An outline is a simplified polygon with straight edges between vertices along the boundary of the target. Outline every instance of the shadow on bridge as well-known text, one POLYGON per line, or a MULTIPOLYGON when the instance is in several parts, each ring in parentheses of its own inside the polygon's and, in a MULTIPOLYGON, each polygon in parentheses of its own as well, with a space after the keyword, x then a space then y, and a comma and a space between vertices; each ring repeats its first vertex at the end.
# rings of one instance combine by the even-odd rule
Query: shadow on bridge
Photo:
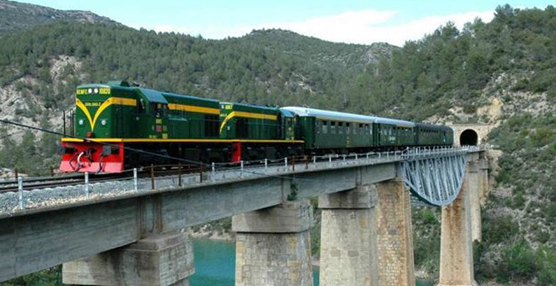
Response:
MULTIPOLYGON (((238 233, 236 244, 236 286, 281 285, 285 286, 312 285, 310 230, 313 209, 306 199, 319 196, 319 206, 322 210, 321 241, 321 285, 415 285, 410 195, 402 177, 401 164, 411 159, 431 159, 418 166, 408 166, 407 170, 427 172, 423 165, 462 171, 456 160, 452 167, 440 164, 434 158, 463 154, 468 162, 481 161, 481 149, 464 148, 425 150, 416 152, 355 155, 353 160, 325 158, 321 161, 306 162, 304 167, 285 164, 256 170, 243 168, 225 173, 211 172, 205 180, 193 176, 190 185, 179 187, 177 178, 165 177, 156 182, 159 189, 152 189, 150 180, 105 183, 104 188, 124 187, 131 191, 122 196, 78 201, 44 210, 19 208, 8 216, 0 216, 0 281, 5 280, 64 263, 63 277, 64 283, 76 285, 188 285, 188 276, 194 272, 191 243, 181 229, 233 215, 232 229, 238 233)), ((477 199, 481 191, 480 174, 487 172, 487 168, 479 168, 476 162, 466 168, 461 189, 453 203, 442 208, 442 230, 440 284, 444 286, 461 285, 474 285, 471 241, 480 229, 480 210, 477 199)), ((444 202, 451 199, 453 193, 439 193, 418 175, 412 183, 423 188, 422 195, 444 202)), ((450 186, 460 186, 459 178, 451 178, 450 186)), ((447 186, 448 181, 431 180, 434 184, 447 186)), ((442 172, 429 172, 433 176, 441 176, 442 172)), ((91 191, 101 188, 91 185, 91 191)))

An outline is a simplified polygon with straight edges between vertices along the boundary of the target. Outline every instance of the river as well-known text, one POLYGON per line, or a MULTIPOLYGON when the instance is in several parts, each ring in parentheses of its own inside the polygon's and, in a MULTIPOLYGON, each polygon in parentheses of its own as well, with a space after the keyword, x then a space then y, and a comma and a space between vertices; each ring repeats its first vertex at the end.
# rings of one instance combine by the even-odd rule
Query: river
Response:
MULTIPOLYGON (((195 260, 196 273, 190 279, 191 286, 234 286, 235 268, 235 243, 231 242, 207 240, 201 239, 195 239, 193 243, 195 260)), ((435 285, 431 281, 417 281, 417 286, 426 286, 435 285)), ((318 286, 319 277, 318 268, 314 270, 315 286, 318 286)))

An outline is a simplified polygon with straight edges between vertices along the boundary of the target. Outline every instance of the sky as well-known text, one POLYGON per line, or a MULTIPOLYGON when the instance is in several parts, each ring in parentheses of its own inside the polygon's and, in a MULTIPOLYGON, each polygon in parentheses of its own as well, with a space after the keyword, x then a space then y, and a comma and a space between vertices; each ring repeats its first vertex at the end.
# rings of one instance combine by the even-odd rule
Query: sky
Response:
POLYGON ((515 8, 544 8, 548 5, 554 5, 553 0, 527 0, 517 1, 469 0, 465 1, 445 0, 380 0, 233 0, 162 0, 156 1, 128 0, 23 0, 21 2, 41 5, 64 10, 86 10, 112 19, 133 28, 143 28, 160 32, 167 32, 171 31, 214 39, 243 36, 255 29, 263 29, 278 28, 291 30, 300 34, 335 42, 366 44, 377 42, 385 42, 395 45, 402 46, 406 40, 417 40, 449 21, 454 22, 459 28, 478 17, 487 22, 493 18, 495 8, 499 5, 508 3, 515 8))

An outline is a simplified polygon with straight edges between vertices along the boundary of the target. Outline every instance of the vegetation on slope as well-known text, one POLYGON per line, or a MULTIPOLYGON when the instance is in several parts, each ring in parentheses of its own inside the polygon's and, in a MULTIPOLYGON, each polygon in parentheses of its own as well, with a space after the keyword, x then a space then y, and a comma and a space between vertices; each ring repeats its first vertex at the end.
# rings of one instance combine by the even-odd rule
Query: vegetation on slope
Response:
POLYGON ((54 22, 61 20, 92 23, 97 23, 118 24, 118 23, 108 18, 100 16, 90 12, 84 11, 71 11, 57 10, 52 8, 6 0, 0 0, 0 37, 10 33, 20 32, 36 26, 54 22))
MULTIPOLYGON (((4 89, 20 96, 23 103, 13 112, 4 112, 8 116, 20 120, 26 119, 38 126, 46 118, 61 117, 61 111, 73 108, 74 102, 73 91, 77 85, 90 82, 105 82, 112 79, 123 79, 156 89, 238 102, 244 102, 265 105, 308 105, 324 108, 341 109, 349 95, 347 87, 363 69, 363 63, 387 53, 392 46, 383 45, 377 48, 378 55, 374 55, 375 48, 358 45, 337 44, 301 36, 291 32, 278 30, 257 31, 243 38, 236 38, 217 41, 170 33, 158 34, 154 32, 104 24, 84 24, 72 22, 58 22, 50 25, 39 26, 26 32, 0 38, 0 67, 4 72, 0 74, 0 96, 4 89), (283 49, 283 43, 289 43, 296 49, 283 49), (317 57, 313 50, 319 50, 317 57)), ((24 157, 17 157, 6 147, 1 153, 11 158, 3 166, 15 167, 34 166, 23 171, 34 174, 47 172, 50 166, 39 159, 49 153, 38 152, 24 157)), ((1 108, 10 109, 13 102, 7 102, 1 108)), ((52 128, 60 129, 59 119, 52 128)))
POLYGON ((453 106, 462 106, 466 113, 473 114, 479 106, 486 104, 488 97, 501 92, 506 95, 503 99, 507 101, 511 100, 510 93, 505 93, 509 87, 513 91, 527 91, 546 94, 550 100, 556 99, 556 29, 556 9, 550 5, 544 10, 532 9, 524 10, 514 9, 507 5, 496 9, 496 17, 487 25, 479 19, 465 25, 461 32, 451 23, 446 24, 421 40, 414 42, 407 42, 402 49, 394 51, 392 59, 383 59, 357 78, 362 97, 358 100, 350 100, 350 107, 354 110, 358 108, 360 112, 383 113, 421 120, 436 115, 450 116, 449 109, 453 106), (495 90, 489 90, 489 95, 484 95, 483 90, 489 84, 495 85, 495 90))
MULTIPOLYGON (((363 77, 369 92, 368 101, 396 106, 388 112, 418 119, 443 116, 444 120, 458 120, 451 106, 462 107, 463 111, 472 114, 470 121, 485 122, 477 113, 482 105, 488 105, 493 98, 500 98, 502 107, 502 114, 488 120, 498 126, 490 135, 490 144, 504 152, 500 160, 500 170, 483 211, 483 242, 475 244, 475 277, 481 282, 494 280, 503 283, 526 283, 534 285, 556 285, 556 198, 554 188, 556 184, 556 121, 554 103, 556 99, 556 82, 554 78, 556 63, 556 29, 556 10, 550 6, 543 10, 520 10, 506 6, 497 8, 494 20, 487 24, 477 20, 460 32, 449 24, 418 42, 408 43, 400 50, 394 52, 391 61, 384 60, 377 65, 375 73, 363 77)), ((414 220, 416 225, 415 248, 416 264, 431 273, 437 272, 439 253, 429 249, 439 249, 439 211, 414 210, 414 220)))
MULTIPOLYGON (((139 31, 122 26, 92 25, 69 23, 58 23, 51 25, 41 26, 23 34, 4 37, 0 41, 0 66, 7 71, 0 77, 0 84, 7 85, 25 76, 30 75, 39 79, 39 91, 47 100, 50 107, 56 102, 67 108, 72 101, 65 89, 58 90, 52 83, 49 60, 60 55, 74 56, 83 64, 84 77, 79 79, 71 70, 65 71, 63 78, 71 84, 77 82, 102 82, 114 78, 135 81, 152 88, 235 101, 275 105, 286 104, 309 104, 324 107, 339 107, 337 94, 343 91, 344 86, 354 78, 354 74, 338 68, 336 64, 324 65, 314 63, 305 56, 309 52, 295 55, 273 49, 259 43, 264 37, 250 37, 217 41, 174 34, 160 34, 144 30, 139 31)), ((356 46, 344 45, 354 57, 358 52, 362 58, 365 51, 356 46)), ((268 31, 267 41, 276 41, 275 35, 281 31, 268 31)), ((323 46, 329 43, 320 41, 323 46)))
MULTIPOLYGON (((0 41, 0 83, 4 89, 13 88, 23 96, 40 95, 40 100, 47 108, 39 112, 20 111, 19 117, 41 121, 42 116, 51 117, 72 105, 72 89, 79 83, 105 81, 111 79, 128 79, 154 88, 227 100, 276 105, 294 104, 420 120, 466 122, 490 122, 498 126, 491 135, 491 143, 503 151, 499 173, 483 212, 484 240, 475 246, 476 277, 480 281, 495 280, 501 283, 526 283, 536 285, 556 285, 556 196, 554 190, 556 174, 556 121, 554 104, 556 97, 556 10, 551 5, 545 9, 514 9, 508 6, 497 7, 495 18, 488 24, 476 19, 461 31, 449 23, 419 41, 409 42, 400 49, 380 46, 381 61, 366 62, 370 57, 366 46, 334 44, 278 30, 257 31, 245 37, 217 41, 175 34, 163 34, 117 26, 59 23, 35 28, 25 33, 3 37, 0 41), (53 77, 53 61, 62 56, 74 58, 79 64, 69 64, 53 77), (492 115, 481 113, 495 99, 500 100, 501 113, 492 115)), ((439 261, 439 210, 414 210, 415 256, 417 267, 437 276, 439 261)), ((13 152, 4 148, 0 153, 8 163, 13 152)), ((36 160, 45 154, 38 150, 36 160)))
POLYGON ((476 272, 480 278, 493 279, 506 283, 510 281, 534 281, 538 285, 556 285, 556 245, 555 241, 556 209, 556 138, 555 130, 556 116, 552 114, 533 115, 529 113, 523 113, 511 117, 491 134, 495 142, 505 153, 500 159, 500 172, 496 179, 497 188, 490 194, 488 202, 483 214, 484 241, 476 245, 477 266, 476 272))

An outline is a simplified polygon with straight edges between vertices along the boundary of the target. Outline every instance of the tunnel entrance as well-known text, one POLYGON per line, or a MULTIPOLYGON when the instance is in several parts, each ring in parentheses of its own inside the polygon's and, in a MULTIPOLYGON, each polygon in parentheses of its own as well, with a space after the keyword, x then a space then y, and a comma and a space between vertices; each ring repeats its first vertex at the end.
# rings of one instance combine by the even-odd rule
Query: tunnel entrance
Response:
POLYGON ((471 145, 475 146, 478 145, 478 136, 477 132, 471 129, 467 129, 462 132, 460 136, 460 145, 462 146, 471 145))

